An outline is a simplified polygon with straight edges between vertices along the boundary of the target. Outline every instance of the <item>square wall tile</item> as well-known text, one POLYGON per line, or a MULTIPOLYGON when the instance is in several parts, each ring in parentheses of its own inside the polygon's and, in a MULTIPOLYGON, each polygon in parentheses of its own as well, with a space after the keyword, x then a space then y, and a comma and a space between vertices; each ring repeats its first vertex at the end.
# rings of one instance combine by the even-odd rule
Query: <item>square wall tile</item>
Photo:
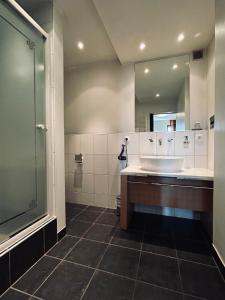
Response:
POLYGON ((121 151, 121 145, 124 143, 123 138, 124 135, 120 133, 117 133, 113 134, 109 134, 108 137, 108 154, 116 154, 118 156, 121 151))
POLYGON ((140 154, 143 155, 156 155, 156 133, 148 132, 141 132, 140 135, 140 154))
POLYGON ((81 203, 81 193, 79 192, 67 191, 66 194, 66 202, 73 203, 81 203))
POLYGON ((108 207, 108 195, 100 194, 94 194, 94 200, 93 204, 94 206, 103 207, 108 207))
POLYGON ((97 134, 93 136, 94 140, 94 154, 107 154, 108 152, 108 136, 105 134, 97 134))
POLYGON ((81 193, 81 196, 79 204, 80 203, 86 205, 94 205, 94 194, 92 193, 93 194, 87 193, 81 193))
POLYGON ((133 166, 133 165, 137 166, 140 165, 139 155, 128 155, 128 166, 133 166))
POLYGON ((175 132, 175 155, 178 156, 193 156, 194 154, 194 132, 192 131, 185 131, 181 132, 175 132), (188 143, 184 143, 186 140, 186 136, 187 138, 188 143))
POLYGON ((65 154, 65 173, 68 173, 69 171, 69 154, 65 154))
POLYGON ((106 155, 94 155, 94 174, 108 174, 108 156, 106 155))
POLYGON ((118 155, 109 155, 108 158, 108 162, 109 174, 112 175, 119 175, 120 173, 120 165, 121 165, 119 160, 118 159, 118 155))
POLYGON ((68 154, 69 152, 69 135, 65 135, 64 139, 65 147, 65 154, 68 154))
POLYGON ((97 194, 102 194, 107 195, 108 193, 109 184, 108 181, 108 175, 95 175, 94 178, 94 193, 97 194))
POLYGON ((125 137, 128 137, 129 140, 128 141, 127 147, 128 155, 130 155, 134 154, 135 155, 139 155, 140 150, 139 147, 140 143, 139 142, 139 133, 124 133, 122 139, 121 144, 124 143, 125 137))
POLYGON ((75 154, 69 154, 68 157, 68 170, 70 173, 74 173, 77 167, 77 164, 75 162, 75 154))
POLYGON ((184 159, 184 163, 183 165, 184 169, 190 169, 195 167, 195 161, 194 156, 185 156, 184 159))
POLYGON ((70 134, 68 138, 69 139, 68 144, 69 142, 69 153, 72 154, 77 154, 81 153, 81 136, 76 134, 70 134))
POLYGON ((90 155, 84 154, 83 157, 82 172, 85 173, 89 173, 93 174, 94 170, 94 160, 93 155, 90 155))
POLYGON ((208 160, 207 156, 195 156, 195 168, 202 168, 207 169, 208 167, 208 160))
POLYGON ((74 192, 81 192, 82 188, 83 179, 83 175, 81 174, 77 174, 71 173, 68 175, 69 179, 69 191, 74 192))
POLYGON ((92 174, 83 174, 82 179, 82 193, 94 193, 94 175, 92 174))
POLYGON ((157 150, 157 155, 162 156, 160 155, 173 156, 175 152, 174 146, 175 148, 175 136, 174 132, 169 133, 165 132, 157 132, 156 137, 157 142, 156 143, 157 150))
POLYGON ((115 176, 109 175, 109 195, 114 195, 118 196, 116 195, 120 194, 120 176, 115 175, 117 176, 115 176))
POLYGON ((82 135, 81 136, 81 153, 84 154, 93 154, 93 135, 88 134, 84 134, 82 135))
POLYGON ((208 131, 204 130, 200 130, 202 131, 195 131, 195 155, 199 155, 206 156, 208 152, 208 131))
POLYGON ((116 207, 116 196, 114 195, 109 195, 108 198, 108 208, 115 209, 116 207))

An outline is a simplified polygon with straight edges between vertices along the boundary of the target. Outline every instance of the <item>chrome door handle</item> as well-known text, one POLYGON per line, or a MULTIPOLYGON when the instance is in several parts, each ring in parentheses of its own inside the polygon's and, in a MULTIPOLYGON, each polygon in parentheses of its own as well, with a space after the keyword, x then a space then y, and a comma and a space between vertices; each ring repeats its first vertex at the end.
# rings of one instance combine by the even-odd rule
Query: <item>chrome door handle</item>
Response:
POLYGON ((43 131, 47 131, 48 130, 46 126, 43 124, 38 124, 37 123, 36 128, 43 131))

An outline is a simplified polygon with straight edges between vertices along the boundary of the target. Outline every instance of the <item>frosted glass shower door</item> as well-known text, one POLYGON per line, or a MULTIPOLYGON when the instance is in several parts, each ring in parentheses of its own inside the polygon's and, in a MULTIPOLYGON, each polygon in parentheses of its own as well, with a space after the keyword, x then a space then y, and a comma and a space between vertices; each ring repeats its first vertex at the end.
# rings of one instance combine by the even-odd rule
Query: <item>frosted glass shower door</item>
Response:
MULTIPOLYGON (((21 32, 20 28, 16 27, 0 15, 0 225, 12 220, 21 215, 38 208, 38 195, 40 194, 45 203, 45 183, 43 159, 45 155, 45 133, 40 131, 37 127, 37 122, 43 122, 43 103, 37 103, 37 95, 43 88, 36 85, 38 81, 38 68, 34 42, 21 32), (40 174, 40 169, 44 173, 40 174), (38 179, 41 175, 43 179, 38 179), (42 161, 38 162, 41 157, 42 161), (42 189, 41 193, 38 192, 42 189)), ((36 216, 45 210, 45 204, 39 206, 39 212, 36 212, 36 216)), ((40 71, 43 73, 43 65, 39 64, 40 71)))

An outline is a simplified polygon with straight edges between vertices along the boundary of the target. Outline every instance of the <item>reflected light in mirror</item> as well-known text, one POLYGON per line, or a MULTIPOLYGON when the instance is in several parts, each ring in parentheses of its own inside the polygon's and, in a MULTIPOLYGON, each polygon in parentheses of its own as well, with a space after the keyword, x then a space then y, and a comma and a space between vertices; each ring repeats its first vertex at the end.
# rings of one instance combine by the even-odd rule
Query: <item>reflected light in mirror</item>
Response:
POLYGON ((79 50, 83 50, 84 48, 84 43, 80 41, 77 43, 77 46, 79 50))
POLYGON ((161 97, 160 96, 160 94, 158 93, 154 96, 157 98, 161 97))
POLYGON ((139 46, 140 51, 142 51, 146 48, 146 44, 143 42, 141 42, 139 46))
POLYGON ((183 41, 185 37, 184 33, 180 33, 177 38, 177 39, 178 42, 182 42, 183 41))
POLYGON ((147 68, 145 68, 144 73, 147 74, 149 73, 149 69, 147 68))
POLYGON ((177 63, 176 65, 175 63, 172 67, 173 70, 176 70, 178 67, 177 63))
POLYGON ((198 32, 196 34, 195 32, 194 38, 197 38, 201 36, 201 34, 202 33, 198 32))

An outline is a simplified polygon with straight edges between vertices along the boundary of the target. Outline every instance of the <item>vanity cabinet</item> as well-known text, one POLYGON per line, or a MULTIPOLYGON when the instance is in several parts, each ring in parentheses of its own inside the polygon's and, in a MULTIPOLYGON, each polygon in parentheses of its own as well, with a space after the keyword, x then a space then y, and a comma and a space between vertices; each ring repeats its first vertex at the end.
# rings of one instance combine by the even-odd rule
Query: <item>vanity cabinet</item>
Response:
POLYGON ((213 181, 211 180, 190 179, 178 177, 145 176, 133 176, 121 175, 121 225, 122 229, 127 229, 129 225, 129 221, 131 217, 133 209, 133 204, 140 204, 153 205, 166 207, 186 209, 195 211, 205 213, 209 216, 212 215, 213 205, 213 181))

